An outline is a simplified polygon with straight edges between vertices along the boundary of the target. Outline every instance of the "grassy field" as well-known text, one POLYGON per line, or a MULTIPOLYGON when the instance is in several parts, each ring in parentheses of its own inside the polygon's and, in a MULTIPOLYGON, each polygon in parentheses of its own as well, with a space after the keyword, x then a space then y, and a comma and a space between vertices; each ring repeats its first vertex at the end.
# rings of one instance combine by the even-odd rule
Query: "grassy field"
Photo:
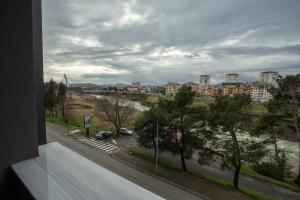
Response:
MULTIPOLYGON (((254 102, 253 101, 252 113, 255 115, 260 115, 265 112, 267 111, 263 104, 264 103, 254 102)), ((210 104, 214 102, 214 99, 210 98, 197 98, 195 99, 194 100, 193 105, 197 105, 206 107, 210 104)), ((147 98, 147 102, 152 103, 157 103, 159 99, 159 97, 157 96, 153 96, 149 95, 147 98)), ((172 99, 175 97, 162 97, 165 99, 172 99)))
MULTIPOLYGON (((114 127, 112 123, 106 121, 105 118, 105 114, 99 110, 97 108, 95 105, 96 99, 89 96, 83 96, 73 95, 72 102, 71 101, 72 108, 70 112, 70 121, 66 124, 61 118, 59 114, 57 118, 55 116, 51 116, 48 112, 45 116, 46 117, 46 121, 62 126, 68 129, 80 129, 84 134, 83 125, 83 119, 84 115, 90 115, 91 117, 91 123, 90 136, 94 137, 97 132, 104 130, 113 131, 111 132, 116 132, 114 127)), ((136 117, 137 119, 141 113, 137 111, 133 114, 132 118, 129 123, 125 124, 124 126, 130 129, 133 129, 133 125, 135 121, 136 117)))

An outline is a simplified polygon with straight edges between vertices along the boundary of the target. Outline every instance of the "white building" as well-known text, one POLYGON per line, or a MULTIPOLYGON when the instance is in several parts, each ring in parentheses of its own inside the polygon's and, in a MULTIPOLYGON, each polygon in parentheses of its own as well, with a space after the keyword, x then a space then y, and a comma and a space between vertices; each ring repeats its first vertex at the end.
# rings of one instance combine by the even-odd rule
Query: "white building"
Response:
POLYGON ((239 82, 239 74, 233 73, 229 73, 231 74, 226 74, 225 77, 225 82, 239 82))
POLYGON ((257 83, 253 83, 250 90, 250 94, 252 101, 265 102, 269 101, 272 97, 268 90, 272 87, 271 86, 270 84, 264 84, 256 82, 257 83))

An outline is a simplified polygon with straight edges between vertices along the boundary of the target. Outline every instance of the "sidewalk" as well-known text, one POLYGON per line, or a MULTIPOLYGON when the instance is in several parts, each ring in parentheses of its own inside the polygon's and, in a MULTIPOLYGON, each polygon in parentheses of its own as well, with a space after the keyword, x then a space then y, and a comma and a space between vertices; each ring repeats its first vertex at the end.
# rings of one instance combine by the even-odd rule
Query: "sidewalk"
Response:
POLYGON ((214 200, 235 199, 248 200, 253 199, 248 196, 236 191, 229 190, 202 180, 194 177, 186 173, 182 172, 176 172, 168 170, 163 167, 159 166, 157 173, 155 173, 155 165, 151 162, 129 155, 122 151, 120 151, 112 154, 113 157, 131 166, 157 177, 159 177, 172 184, 177 185, 182 188, 184 188, 188 191, 192 191, 197 194, 201 197, 205 196, 209 199, 214 200))

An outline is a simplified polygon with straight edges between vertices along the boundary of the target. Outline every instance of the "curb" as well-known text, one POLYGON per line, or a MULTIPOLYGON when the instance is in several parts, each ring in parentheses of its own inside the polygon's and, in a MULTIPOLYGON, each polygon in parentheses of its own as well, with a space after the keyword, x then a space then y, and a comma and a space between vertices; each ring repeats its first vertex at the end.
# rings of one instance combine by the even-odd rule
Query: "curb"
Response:
POLYGON ((155 174, 140 168, 119 158, 115 156, 112 154, 110 154, 111 157, 118 161, 139 171, 151 176, 164 182, 174 186, 187 192, 194 194, 196 196, 205 200, 212 200, 205 196, 198 193, 183 186, 175 183, 164 178, 155 174))

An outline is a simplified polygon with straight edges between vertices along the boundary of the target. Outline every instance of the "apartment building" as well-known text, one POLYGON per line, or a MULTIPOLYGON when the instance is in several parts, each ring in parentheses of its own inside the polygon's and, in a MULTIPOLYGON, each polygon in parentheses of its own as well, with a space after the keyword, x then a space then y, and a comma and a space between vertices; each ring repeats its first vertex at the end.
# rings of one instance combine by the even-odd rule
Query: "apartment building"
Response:
POLYGON ((168 96, 175 96, 178 91, 181 87, 181 84, 174 82, 168 82, 166 86, 165 87, 165 95, 168 96))

